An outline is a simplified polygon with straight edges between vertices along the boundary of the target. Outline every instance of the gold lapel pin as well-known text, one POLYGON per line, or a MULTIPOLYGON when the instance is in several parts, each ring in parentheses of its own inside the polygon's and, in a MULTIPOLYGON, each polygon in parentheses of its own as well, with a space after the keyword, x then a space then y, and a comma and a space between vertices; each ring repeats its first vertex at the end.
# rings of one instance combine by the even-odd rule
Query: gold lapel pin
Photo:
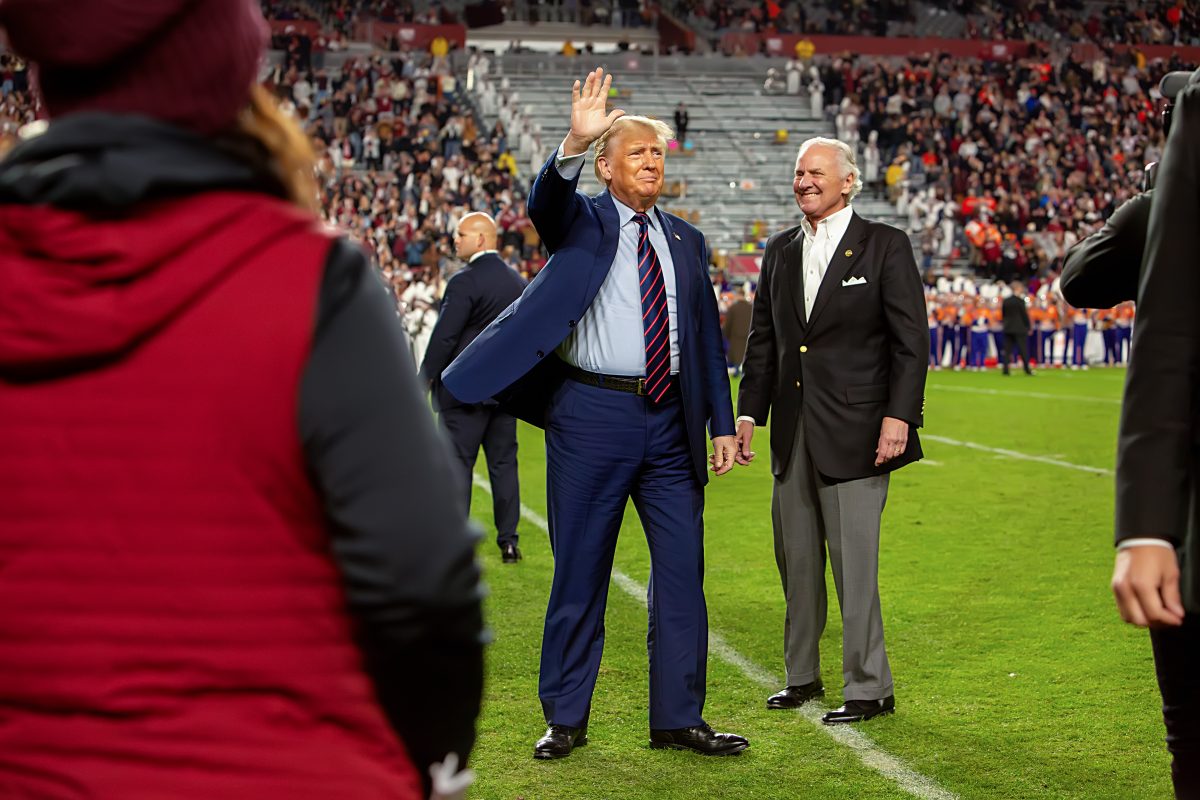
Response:
POLYGON ((853 252, 850 248, 845 251, 845 257, 849 257, 853 256, 853 252))

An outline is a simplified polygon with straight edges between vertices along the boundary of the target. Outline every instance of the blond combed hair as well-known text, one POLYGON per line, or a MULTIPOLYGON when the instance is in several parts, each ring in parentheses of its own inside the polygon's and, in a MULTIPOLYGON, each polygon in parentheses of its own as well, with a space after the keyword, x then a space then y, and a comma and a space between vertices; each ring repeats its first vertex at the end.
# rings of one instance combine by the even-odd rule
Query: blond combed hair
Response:
POLYGON ((271 171, 284 190, 289 201, 315 214, 320 213, 320 199, 315 173, 317 157, 312 143, 297 121, 285 112, 268 90, 257 84, 251 90, 250 102, 238 118, 237 131, 255 141, 266 151, 271 171))
POLYGON ((667 142, 675 136, 671 127, 664 122, 650 117, 634 115, 625 115, 615 120, 612 124, 594 143, 594 173, 600 182, 607 186, 608 182, 603 176, 600 169, 599 160, 602 156, 607 156, 607 148, 612 139, 629 128, 638 127, 653 132, 659 140, 665 153, 667 146, 667 142))

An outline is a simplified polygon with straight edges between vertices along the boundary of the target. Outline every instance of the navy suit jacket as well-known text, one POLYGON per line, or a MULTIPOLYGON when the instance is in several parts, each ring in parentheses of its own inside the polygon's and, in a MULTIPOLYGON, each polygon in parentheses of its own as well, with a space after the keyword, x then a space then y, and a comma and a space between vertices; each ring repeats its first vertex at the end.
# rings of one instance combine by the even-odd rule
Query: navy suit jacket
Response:
POLYGON ((423 378, 432 381, 432 392, 436 408, 440 411, 463 405, 441 385, 440 376, 445 367, 460 353, 507 307, 520 296, 526 284, 525 280, 497 254, 489 253, 477 258, 451 277, 446 286, 438 320, 432 332, 420 371, 423 378))
MULTIPOLYGON (((551 155, 534 182, 528 200, 528 213, 551 257, 523 294, 474 340, 442 374, 443 385, 463 403, 478 403, 493 397, 518 417, 543 428, 551 394, 562 379, 561 363, 553 354, 590 306, 616 258, 619 236, 619 214, 607 190, 591 198, 575 190, 578 180, 563 180, 551 155)), ((717 304, 707 270, 708 250, 702 234, 683 219, 658 211, 675 266, 680 364, 679 384, 687 433, 695 469, 702 484, 707 481, 707 427, 710 436, 734 435, 734 421, 717 304)))

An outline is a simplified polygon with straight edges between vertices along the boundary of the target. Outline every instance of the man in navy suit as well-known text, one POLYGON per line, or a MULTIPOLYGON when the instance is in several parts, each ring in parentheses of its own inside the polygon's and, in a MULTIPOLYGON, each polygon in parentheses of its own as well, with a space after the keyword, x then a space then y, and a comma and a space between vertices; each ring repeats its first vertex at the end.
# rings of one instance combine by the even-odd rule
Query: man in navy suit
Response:
POLYGON ((652 570, 648 588, 651 746, 727 756, 749 746, 742 736, 714 732, 703 720, 707 656, 707 614, 703 590, 703 516, 707 437, 713 440, 712 471, 724 475, 734 464, 734 423, 717 306, 707 271, 708 249, 701 233, 684 221, 654 207, 662 188, 669 127, 659 121, 604 111, 612 79, 598 69, 574 84, 570 132, 536 178, 528 200, 529 214, 552 257, 523 295, 469 346, 443 374, 444 385, 463 402, 477 402, 493 396, 546 431, 549 524, 555 571, 544 629, 539 693, 549 730, 535 745, 535 758, 560 758, 585 743, 591 700, 604 642, 604 613, 617 536, 627 501, 633 499, 649 543, 652 570), (593 198, 575 191, 586 152, 595 142, 595 174, 609 188, 593 198))
POLYGON ((421 368, 421 375, 432 388, 435 407, 439 412, 442 425, 453 445, 465 484, 466 508, 470 508, 474 467, 481 445, 485 453, 492 488, 494 517, 498 543, 503 563, 516 563, 521 559, 517 528, 520 512, 517 454, 516 419, 493 402, 462 404, 440 384, 440 372, 489 324, 520 295, 526 285, 524 279, 498 256, 496 223, 488 214, 477 212, 465 216, 460 222, 454 237, 457 256, 468 263, 447 282, 440 310, 421 368))

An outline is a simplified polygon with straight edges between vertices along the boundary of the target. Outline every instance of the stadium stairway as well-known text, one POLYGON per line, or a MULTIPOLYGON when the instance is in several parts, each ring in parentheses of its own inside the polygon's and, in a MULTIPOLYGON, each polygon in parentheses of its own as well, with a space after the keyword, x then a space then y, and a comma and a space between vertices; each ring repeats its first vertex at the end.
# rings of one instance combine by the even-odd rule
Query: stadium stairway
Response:
MULTIPOLYGON (((696 221, 714 249, 730 253, 742 251, 745 243, 760 244, 772 233, 795 224, 799 219, 790 185, 797 146, 808 137, 834 135, 830 121, 812 116, 807 95, 765 95, 762 91, 763 71, 713 75, 685 69, 680 71, 654 70, 631 57, 625 64, 613 64, 616 88, 622 95, 614 99, 614 106, 671 122, 677 102, 683 101, 689 110, 688 145, 672 149, 668 157, 665 198, 659 203, 666 209, 696 221), (670 191, 678 180, 683 192, 676 196, 670 191), (786 140, 778 143, 777 132, 786 132, 786 140)), ((559 145, 568 130, 570 82, 583 76, 590 63, 558 57, 535 60, 501 57, 493 70, 493 82, 506 75, 510 92, 517 92, 519 109, 542 127, 543 158, 559 145)), ((861 215, 899 225, 904 223, 887 200, 861 197, 854 204, 861 215)), ((588 166, 579 187, 589 194, 602 188, 588 166)), ((494 117, 483 120, 489 128, 497 121, 494 117)))

